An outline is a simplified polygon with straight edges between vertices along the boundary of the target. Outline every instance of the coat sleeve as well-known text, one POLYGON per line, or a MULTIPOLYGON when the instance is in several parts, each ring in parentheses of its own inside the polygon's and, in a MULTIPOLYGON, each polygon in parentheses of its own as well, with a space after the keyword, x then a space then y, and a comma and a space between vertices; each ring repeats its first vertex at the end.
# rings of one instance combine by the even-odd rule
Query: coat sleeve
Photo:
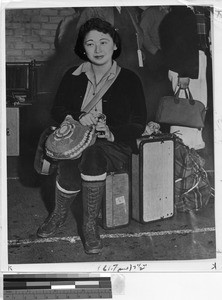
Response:
POLYGON ((126 97, 128 104, 128 108, 124 112, 123 119, 127 120, 124 122, 111 125, 110 128, 114 136, 116 142, 123 142, 131 146, 134 150, 137 148, 136 143, 136 139, 140 137, 144 131, 146 125, 147 117, 147 113, 145 99, 142 84, 138 76, 134 73, 127 75, 127 80, 125 89, 126 97), (129 116, 125 116, 126 113, 129 116))

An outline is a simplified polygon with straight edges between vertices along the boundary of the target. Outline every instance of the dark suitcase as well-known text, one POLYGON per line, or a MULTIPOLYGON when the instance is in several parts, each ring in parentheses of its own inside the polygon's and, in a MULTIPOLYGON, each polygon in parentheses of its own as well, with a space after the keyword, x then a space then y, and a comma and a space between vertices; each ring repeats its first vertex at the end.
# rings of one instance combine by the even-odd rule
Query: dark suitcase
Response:
POLYGON ((112 229, 125 226, 129 224, 129 210, 130 212, 129 205, 130 193, 129 174, 125 172, 126 173, 111 173, 107 175, 106 182, 106 189, 105 196, 103 200, 102 211, 102 227, 106 229, 112 229))
POLYGON ((138 140, 139 154, 137 155, 133 154, 132 161, 132 218, 139 222, 144 223, 167 218, 173 216, 174 210, 174 138, 161 136, 161 138, 153 138, 143 137, 138 140))

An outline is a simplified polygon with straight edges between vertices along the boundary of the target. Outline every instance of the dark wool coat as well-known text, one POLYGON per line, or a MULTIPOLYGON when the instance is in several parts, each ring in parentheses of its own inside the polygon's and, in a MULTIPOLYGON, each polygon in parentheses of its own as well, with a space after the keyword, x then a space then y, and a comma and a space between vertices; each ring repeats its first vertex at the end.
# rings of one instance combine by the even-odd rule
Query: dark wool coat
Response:
POLYGON ((165 63, 168 68, 173 71, 178 73, 182 77, 189 77, 193 79, 198 78, 199 66, 199 56, 198 41, 197 26, 196 17, 192 10, 189 8, 181 6, 175 6, 164 18, 161 23, 159 27, 159 33, 162 52, 165 58, 165 63))
MULTIPOLYGON (((115 142, 124 144, 130 146, 133 152, 137 152, 136 139, 140 137, 145 128, 146 122, 146 108, 145 99, 141 82, 138 76, 130 70, 122 68, 118 76, 112 85, 102 98, 103 113, 107 116, 107 124, 114 136, 115 142)), ((80 76, 71 75, 77 67, 73 67, 67 71, 62 80, 57 92, 54 104, 52 108, 52 116, 55 121, 60 124, 69 113, 76 121, 82 113, 81 108, 87 86, 88 79, 84 72, 80 76)))

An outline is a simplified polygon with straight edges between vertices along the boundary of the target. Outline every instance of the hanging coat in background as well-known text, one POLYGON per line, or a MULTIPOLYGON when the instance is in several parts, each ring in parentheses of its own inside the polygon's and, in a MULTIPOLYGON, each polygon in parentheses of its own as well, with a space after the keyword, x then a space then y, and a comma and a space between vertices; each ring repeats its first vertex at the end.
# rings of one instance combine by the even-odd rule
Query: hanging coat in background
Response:
POLYGON ((174 6, 171 10, 165 17, 161 23, 159 29, 160 40, 161 46, 162 51, 165 58, 165 63, 169 70, 171 70, 179 74, 180 77, 188 77, 194 79, 198 79, 199 64, 198 41, 197 28, 196 17, 192 10, 184 6, 174 6))

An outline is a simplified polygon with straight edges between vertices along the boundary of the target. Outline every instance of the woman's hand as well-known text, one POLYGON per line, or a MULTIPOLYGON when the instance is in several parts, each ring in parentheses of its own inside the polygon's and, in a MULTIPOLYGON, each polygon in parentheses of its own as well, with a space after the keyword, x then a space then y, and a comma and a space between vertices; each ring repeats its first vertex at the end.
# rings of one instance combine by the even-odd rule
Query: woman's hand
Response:
POLYGON ((96 131, 98 132, 97 135, 98 138, 104 138, 111 142, 112 142, 114 141, 114 137, 108 126, 102 122, 98 121, 98 122, 96 126, 96 131))
POLYGON ((98 121, 98 117, 94 115, 91 113, 88 113, 84 114, 84 115, 80 117, 79 121, 82 125, 87 126, 96 125, 98 121))

